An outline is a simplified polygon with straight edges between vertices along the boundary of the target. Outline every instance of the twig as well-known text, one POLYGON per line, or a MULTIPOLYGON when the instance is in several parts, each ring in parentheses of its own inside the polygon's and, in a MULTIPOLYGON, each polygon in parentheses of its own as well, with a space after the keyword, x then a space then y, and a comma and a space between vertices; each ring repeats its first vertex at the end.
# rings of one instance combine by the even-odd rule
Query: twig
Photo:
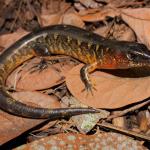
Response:
POLYGON ((142 103, 136 105, 132 107, 125 110, 116 112, 115 114, 109 116, 106 120, 108 121, 114 118, 122 116, 128 113, 136 110, 150 103, 150 99, 148 99, 148 100, 142 103))
POLYGON ((18 10, 17 10, 15 19, 14 20, 10 28, 11 33, 17 20, 19 16, 21 9, 21 7, 23 3, 23 1, 20 1, 18 10))
POLYGON ((101 127, 113 130, 117 131, 126 135, 140 139, 145 141, 149 141, 150 143, 150 137, 142 134, 137 133, 133 131, 126 130, 118 127, 116 127, 109 123, 106 123, 102 122, 104 123, 100 123, 96 124, 99 125, 101 127))
POLYGON ((42 23, 41 18, 39 14, 32 5, 31 5, 29 0, 26 0, 27 5, 30 11, 33 12, 33 13, 37 18, 40 25, 41 27, 42 25, 42 23))
POLYGON ((126 7, 126 8, 130 6, 132 6, 135 5, 133 6, 138 5, 138 6, 141 5, 146 4, 143 2, 126 2, 128 3, 121 4, 117 6, 117 8, 121 8, 126 7))

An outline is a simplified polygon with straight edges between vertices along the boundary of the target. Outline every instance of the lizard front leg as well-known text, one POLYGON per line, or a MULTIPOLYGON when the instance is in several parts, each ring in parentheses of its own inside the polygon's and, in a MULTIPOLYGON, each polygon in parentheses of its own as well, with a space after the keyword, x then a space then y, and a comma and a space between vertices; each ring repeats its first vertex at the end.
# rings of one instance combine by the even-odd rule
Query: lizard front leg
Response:
POLYGON ((91 64, 87 64, 82 67, 80 71, 80 75, 81 79, 85 86, 85 89, 82 91, 86 90, 87 92, 91 92, 92 96, 93 94, 93 89, 96 90, 96 89, 93 85, 89 76, 89 73, 93 72, 96 68, 97 70, 97 64, 98 66, 97 62, 95 62, 91 64))
MULTIPOLYGON (((37 43, 32 46, 32 47, 34 51, 36 56, 37 56, 42 60, 38 63, 34 63, 36 64, 34 66, 30 68, 30 73, 33 73, 37 71, 41 72, 46 69, 47 69, 49 65, 55 64, 59 62, 58 59, 49 60, 49 59, 52 55, 50 51, 49 50, 49 46, 45 44, 39 43, 37 43)), ((58 71, 54 66, 53 68, 58 71)))

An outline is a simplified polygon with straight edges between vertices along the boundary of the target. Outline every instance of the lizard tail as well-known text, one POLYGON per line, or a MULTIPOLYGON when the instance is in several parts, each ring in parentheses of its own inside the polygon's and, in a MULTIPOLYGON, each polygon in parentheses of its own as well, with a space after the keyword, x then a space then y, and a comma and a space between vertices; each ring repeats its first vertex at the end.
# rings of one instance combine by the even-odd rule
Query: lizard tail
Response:
POLYGON ((53 109, 43 108, 33 107, 22 103, 18 101, 17 101, 11 97, 5 89, 6 88, 1 88, 0 91, 0 108, 5 111, 6 111, 11 114, 27 118, 41 119, 45 119, 47 118, 52 119, 56 119, 60 118, 69 117, 76 115, 90 113, 97 113, 100 111, 90 108, 61 108, 53 109), (3 109, 4 108, 6 109, 3 109))

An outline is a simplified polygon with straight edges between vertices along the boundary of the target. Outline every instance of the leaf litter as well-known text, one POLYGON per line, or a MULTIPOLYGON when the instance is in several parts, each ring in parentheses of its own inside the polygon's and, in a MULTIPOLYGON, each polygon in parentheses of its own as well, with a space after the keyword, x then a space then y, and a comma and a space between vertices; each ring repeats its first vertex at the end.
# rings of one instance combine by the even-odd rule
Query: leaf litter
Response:
MULTIPOLYGON (((14 7, 17 1, 11 1, 3 2, 2 10, 10 8, 7 10, 14 9, 14 13, 9 16, 5 10, 6 15, 0 15, 0 27, 3 27, 0 33, 5 33, 9 31, 14 31, 16 32, 0 36, 0 46, 6 48, 18 39, 32 30, 44 26, 58 24, 69 24, 90 30, 108 38, 116 39, 118 40, 137 41, 142 43, 149 47, 149 8, 141 8, 141 7, 150 5, 148 2, 131 0, 130 2, 126 0, 121 2, 117 0, 101 1, 96 0, 80 1, 76 1, 71 4, 67 2, 59 0, 55 1, 49 1, 45 0, 41 3, 37 0, 32 3, 28 2, 20 3, 19 8, 14 7), (115 20, 120 17, 119 21, 115 20), (121 29, 118 28, 122 25, 121 29), (121 33, 117 33, 118 30, 121 33)), ((135 119, 137 117, 141 106, 143 110, 147 110, 142 101, 143 100, 149 97, 149 77, 131 78, 113 75, 108 71, 105 72, 97 71, 90 75, 94 84, 95 84, 97 91, 94 91, 94 96, 89 95, 86 98, 86 93, 82 93, 81 91, 84 87, 80 80, 79 71, 81 64, 74 68, 73 67, 76 63, 68 63, 65 71, 57 64, 40 73, 40 74, 36 72, 31 74, 26 71, 30 68, 23 67, 23 73, 21 76, 19 71, 15 71, 14 75, 11 75, 7 81, 7 86, 21 92, 13 92, 13 95, 18 96, 20 100, 24 103, 35 106, 64 107, 59 105, 59 103, 56 98, 62 99, 63 96, 67 96, 70 100, 70 93, 81 102, 85 105, 96 108, 109 108, 110 116, 112 125, 119 126, 122 122, 114 123, 113 118, 116 111, 125 112, 122 120, 125 120, 125 117, 129 117, 133 114, 126 114, 132 110, 134 110, 135 119), (52 93, 54 101, 50 102, 47 100, 49 96, 41 93, 43 89, 49 91, 49 87, 53 92, 52 93), (63 82, 66 77, 66 84, 68 89, 59 88, 59 85, 63 82), (141 102, 140 107, 135 107, 137 102, 141 102), (129 105, 133 105, 134 109, 125 109, 131 106, 129 105), (61 70, 60 72, 56 72, 55 67, 61 70), (53 106, 50 104, 54 102, 53 106), (42 100, 42 105, 40 104, 42 100)), ((0 139, 1 144, 21 134, 41 122, 41 121, 30 119, 21 118, 2 112, 0 116, 2 124, 1 133, 3 133, 0 139), (20 127, 14 125, 21 120, 20 127), (5 133, 6 130, 10 132, 5 133)), ((145 140, 148 139, 149 130, 148 117, 142 117, 136 122, 136 126, 132 123, 130 130, 134 130, 139 129, 139 132, 143 132, 143 128, 140 122, 146 122, 144 129, 146 137, 145 140)), ((91 132, 90 130, 97 124, 99 117, 96 121, 88 130, 84 129, 81 129, 82 124, 81 122, 89 119, 76 119, 79 120, 76 125, 80 132, 84 133, 91 132)), ((149 68, 147 68, 140 74, 149 74, 149 68)), ((105 122, 109 117, 107 114, 102 120, 105 122)), ((34 60, 31 60, 31 63, 28 67, 33 65, 34 60)), ((149 113, 149 111, 144 111, 144 115, 149 113)), ((129 70, 128 75, 133 74, 129 70)), ((139 73, 139 71, 135 71, 135 75, 139 73)), ((132 133, 137 137, 140 135, 132 133)), ((121 76, 125 72, 121 71, 121 76)), ((108 129, 113 131, 113 127, 108 129)), ((132 118, 128 121, 132 122, 132 118)), ((130 131, 126 133, 129 135, 130 131)), ((120 132, 119 128, 116 129, 120 132)), ((123 124, 121 128, 124 128, 123 124)))
MULTIPOLYGON (((64 82, 65 76, 64 76, 74 65, 70 63, 70 65, 68 65, 67 60, 67 57, 65 57, 66 60, 63 62, 57 63, 53 65, 49 65, 48 63, 48 67, 42 71, 40 71, 37 65, 40 63, 41 59, 39 58, 35 58, 31 60, 32 61, 26 63, 21 67, 15 70, 8 78, 6 83, 8 86, 8 88, 20 90, 30 90, 30 91, 46 89, 52 87, 61 83, 64 82)), ((54 58, 50 57, 49 60, 47 58, 47 61, 51 61, 55 58, 56 60, 55 56, 54 58)), ((61 58, 60 56, 59 59, 61 58)))
MULTIPOLYGON (((103 118, 107 118, 107 115, 108 117, 110 113, 108 111, 104 110, 100 110, 100 113, 94 114, 87 114, 75 116, 71 117, 71 119, 73 122, 73 123, 78 129, 81 133, 85 133, 84 134, 89 132, 95 125, 99 120, 103 118)), ((73 97, 69 97, 65 96, 62 98, 62 102, 68 107, 68 106, 73 107, 87 107, 87 105, 81 104, 78 100, 73 97)))
POLYGON ((123 9, 122 11, 122 15, 121 13, 122 18, 132 29, 136 33, 137 39, 139 42, 145 44, 149 49, 150 47, 150 40, 149 36, 150 32, 150 9, 148 8, 140 8, 136 9, 123 9))
POLYGON ((79 74, 80 70, 83 65, 79 65, 75 67, 70 71, 69 72, 66 77, 66 82, 67 86, 72 94, 79 100, 83 103, 89 106, 91 106, 95 108, 107 108, 111 109, 118 108, 134 103, 138 102, 149 97, 150 91, 150 86, 149 88, 150 81, 150 77, 134 78, 123 78, 114 76, 110 74, 98 71, 93 73, 94 74, 90 75, 92 81, 95 86, 96 90, 97 91, 93 90, 93 96, 91 93, 87 93, 87 91, 82 92, 82 89, 84 89, 84 85, 81 80, 79 74))

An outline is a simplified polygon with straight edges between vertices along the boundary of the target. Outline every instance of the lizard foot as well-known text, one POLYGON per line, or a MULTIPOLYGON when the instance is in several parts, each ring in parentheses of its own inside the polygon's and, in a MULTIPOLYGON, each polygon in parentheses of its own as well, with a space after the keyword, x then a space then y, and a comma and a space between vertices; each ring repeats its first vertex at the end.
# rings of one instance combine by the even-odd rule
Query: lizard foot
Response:
POLYGON ((48 68, 49 65, 55 70, 58 72, 60 72, 59 69, 58 69, 55 67, 51 65, 55 64, 59 62, 56 60, 45 60, 43 57, 39 63, 35 63, 35 65, 34 66, 30 68, 30 73, 34 73, 34 72, 38 71, 39 73, 48 68))
POLYGON ((85 88, 80 92, 85 92, 86 90, 87 94, 86 98, 90 92, 93 97, 94 95, 93 91, 97 91, 97 90, 94 86, 94 85, 90 83, 86 83, 85 88))

